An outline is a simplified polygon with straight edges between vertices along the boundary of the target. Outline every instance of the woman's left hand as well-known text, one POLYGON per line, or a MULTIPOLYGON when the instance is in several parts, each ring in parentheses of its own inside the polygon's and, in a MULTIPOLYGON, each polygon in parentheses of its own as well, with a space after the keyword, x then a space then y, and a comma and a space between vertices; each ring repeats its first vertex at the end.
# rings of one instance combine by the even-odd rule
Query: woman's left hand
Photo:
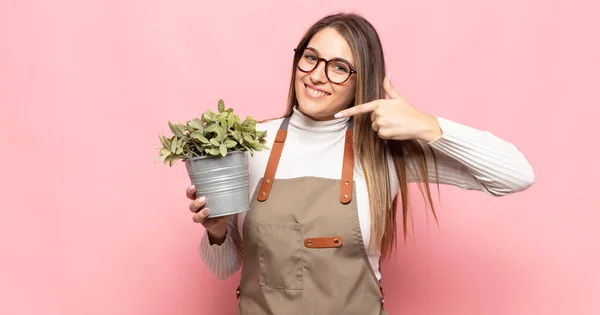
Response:
POLYGON ((426 142, 430 142, 435 140, 442 136, 442 131, 436 117, 419 111, 414 108, 405 100, 400 95, 392 86, 388 77, 384 81, 384 88, 390 99, 381 99, 349 108, 341 111, 334 116, 336 118, 353 116, 359 114, 364 114, 371 113, 372 129, 377 132, 379 137, 385 139, 399 140, 418 139, 426 142))

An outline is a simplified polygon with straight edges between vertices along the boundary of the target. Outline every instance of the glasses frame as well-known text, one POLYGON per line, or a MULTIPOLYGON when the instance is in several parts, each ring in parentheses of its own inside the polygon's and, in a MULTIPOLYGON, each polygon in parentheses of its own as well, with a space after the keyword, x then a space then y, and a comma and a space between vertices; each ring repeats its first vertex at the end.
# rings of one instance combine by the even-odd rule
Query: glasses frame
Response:
POLYGON ((312 48, 308 47, 301 50, 299 48, 295 48, 294 51, 297 55, 301 52, 303 54, 305 50, 309 50, 313 52, 317 57, 317 61, 313 69, 306 71, 300 68, 299 65, 300 58, 302 58, 302 55, 299 55, 298 61, 296 63, 296 67, 301 71, 305 73, 310 73, 316 69, 322 61, 325 62, 325 73, 328 81, 334 84, 342 84, 348 81, 353 74, 357 74, 357 72, 354 67, 354 66, 344 59, 340 58, 334 58, 329 60, 322 58, 316 50, 312 48), (342 62, 349 66, 350 72, 345 80, 341 82, 334 82, 329 78, 328 71, 328 64, 332 61, 337 61, 342 62))

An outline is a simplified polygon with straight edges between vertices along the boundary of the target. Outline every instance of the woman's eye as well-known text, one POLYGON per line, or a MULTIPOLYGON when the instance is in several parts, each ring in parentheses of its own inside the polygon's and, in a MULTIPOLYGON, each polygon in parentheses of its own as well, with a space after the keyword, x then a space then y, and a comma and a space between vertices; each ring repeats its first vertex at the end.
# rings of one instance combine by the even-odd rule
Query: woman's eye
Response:
POLYGON ((348 73, 350 71, 348 67, 345 65, 337 63, 338 64, 333 65, 332 69, 336 72, 341 73, 348 73))

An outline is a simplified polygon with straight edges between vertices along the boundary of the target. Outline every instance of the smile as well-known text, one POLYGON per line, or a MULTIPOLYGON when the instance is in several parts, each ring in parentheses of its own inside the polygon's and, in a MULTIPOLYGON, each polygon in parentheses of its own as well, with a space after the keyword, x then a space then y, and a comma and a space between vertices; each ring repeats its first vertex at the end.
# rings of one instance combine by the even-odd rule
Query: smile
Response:
POLYGON ((330 93, 329 93, 311 88, 311 87, 306 84, 305 83, 306 90, 309 95, 313 97, 324 97, 330 95, 330 93))

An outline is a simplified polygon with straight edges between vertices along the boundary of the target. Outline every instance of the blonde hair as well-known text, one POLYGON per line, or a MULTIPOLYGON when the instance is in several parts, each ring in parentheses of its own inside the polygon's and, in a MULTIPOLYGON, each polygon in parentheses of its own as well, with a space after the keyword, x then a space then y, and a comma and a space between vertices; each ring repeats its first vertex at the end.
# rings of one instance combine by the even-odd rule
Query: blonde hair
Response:
MULTIPOLYGON (((391 156, 399 183, 401 202, 404 238, 407 236, 407 221, 409 212, 406 156, 411 156, 415 162, 414 167, 418 181, 424 184, 419 186, 423 197, 428 203, 437 222, 428 180, 428 168, 425 151, 429 148, 421 145, 415 140, 398 141, 381 139, 372 129, 370 114, 354 116, 354 132, 353 141, 355 154, 362 168, 368 190, 371 221, 371 241, 369 246, 380 251, 382 259, 386 259, 393 249, 397 241, 396 228, 396 220, 397 198, 392 198, 390 183, 390 169, 387 161, 391 156)), ((324 17, 309 28, 297 46, 299 52, 306 48, 310 40, 316 33, 325 28, 333 28, 345 38, 351 47, 357 72, 355 97, 353 105, 366 103, 378 99, 386 98, 383 83, 385 72, 385 64, 381 42, 375 28, 364 18, 354 13, 339 13, 324 17)), ((287 109, 283 117, 292 116, 293 108, 298 105, 295 88, 296 66, 302 54, 295 54, 293 62, 292 75, 289 89, 287 109)), ((437 165, 434 152, 429 149, 435 165, 437 165)))

